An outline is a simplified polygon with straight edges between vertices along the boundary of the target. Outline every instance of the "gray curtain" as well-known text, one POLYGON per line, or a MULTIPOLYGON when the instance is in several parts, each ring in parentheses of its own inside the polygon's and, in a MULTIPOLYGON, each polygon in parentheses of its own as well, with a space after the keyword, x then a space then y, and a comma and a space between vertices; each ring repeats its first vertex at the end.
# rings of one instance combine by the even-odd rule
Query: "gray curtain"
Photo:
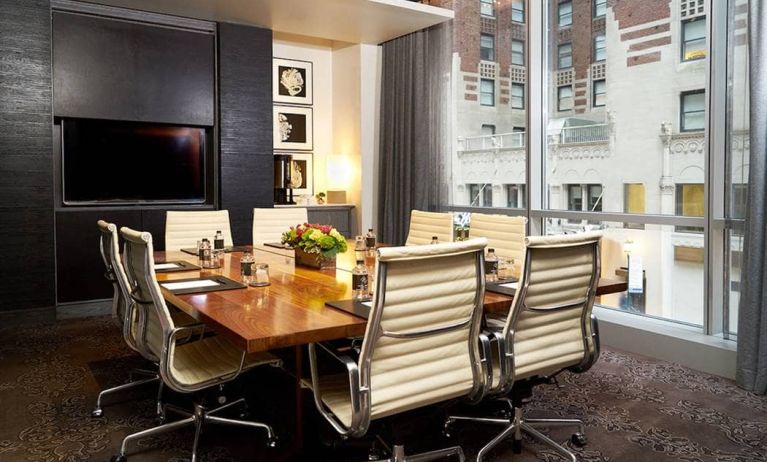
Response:
POLYGON ((767 35, 763 31, 767 30, 767 2, 751 0, 749 16, 750 108, 749 190, 746 218, 738 328, 737 383, 745 389, 762 394, 767 393, 767 267, 767 170, 767 35))
POLYGON ((404 244, 409 226, 409 214, 412 209, 437 210, 446 196, 445 164, 451 152, 449 131, 450 111, 450 82, 452 51, 452 23, 446 23, 392 40, 383 44, 379 156, 378 234, 381 241, 398 245, 404 244))

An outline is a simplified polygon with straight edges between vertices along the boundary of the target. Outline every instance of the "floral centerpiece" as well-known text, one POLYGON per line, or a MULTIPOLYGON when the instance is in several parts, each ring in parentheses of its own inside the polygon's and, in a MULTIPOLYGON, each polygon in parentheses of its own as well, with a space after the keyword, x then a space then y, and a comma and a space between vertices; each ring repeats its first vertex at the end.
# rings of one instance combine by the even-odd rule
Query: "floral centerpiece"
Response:
POLYGON ((282 234, 281 243, 286 244, 295 249, 296 255, 296 263, 317 268, 334 268, 337 254, 347 251, 347 240, 336 229, 329 225, 325 225, 304 223, 294 226, 282 234))

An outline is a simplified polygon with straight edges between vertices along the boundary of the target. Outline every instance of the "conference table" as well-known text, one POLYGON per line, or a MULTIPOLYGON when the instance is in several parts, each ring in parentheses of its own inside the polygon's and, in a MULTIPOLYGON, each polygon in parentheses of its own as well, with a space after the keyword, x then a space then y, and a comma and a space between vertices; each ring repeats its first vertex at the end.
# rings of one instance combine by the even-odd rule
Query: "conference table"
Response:
MULTIPOLYGON (((259 245, 252 249, 256 262, 269 264, 270 286, 180 295, 161 288, 166 301, 225 336, 237 346, 250 353, 364 335, 366 323, 365 319, 326 305, 328 301, 348 300, 352 298, 352 268, 356 265, 352 240, 346 253, 338 254, 336 269, 317 270, 296 265, 292 250, 259 245)), ((236 281, 240 281, 240 252, 225 253, 221 269, 163 273, 156 275, 159 282, 211 275, 224 276, 236 281)), ((484 311, 488 313, 502 313, 508 310, 512 301, 512 296, 487 291, 484 296, 484 311)), ((627 291, 627 282, 620 279, 600 278, 597 295, 627 291)), ((196 256, 178 252, 155 252, 155 261, 171 261, 182 260, 197 264, 196 256)))

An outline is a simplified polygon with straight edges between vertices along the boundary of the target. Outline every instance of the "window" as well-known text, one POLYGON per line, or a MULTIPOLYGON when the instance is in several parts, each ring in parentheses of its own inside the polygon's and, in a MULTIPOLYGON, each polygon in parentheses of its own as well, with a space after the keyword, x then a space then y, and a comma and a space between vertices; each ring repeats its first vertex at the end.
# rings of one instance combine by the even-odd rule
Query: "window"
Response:
POLYGON ((495 84, 494 80, 488 79, 481 79, 480 86, 480 104, 484 106, 495 106, 495 84))
POLYGON ((573 184, 567 186, 567 198, 568 196, 567 205, 567 210, 576 211, 583 211, 583 194, 582 189, 580 184, 571 185, 573 184))
POLYGON ((492 207, 492 184, 469 184, 469 202, 471 206, 482 207, 492 207))
POLYGON ((518 23, 525 23, 525 9, 524 0, 513 0, 512 5, 512 21, 518 23))
POLYGON ((525 66, 525 61, 524 48, 525 46, 523 41, 516 40, 512 40, 512 58, 511 60, 512 64, 516 65, 525 66))
POLYGON ((592 103, 593 107, 604 107, 606 103, 606 84, 605 80, 597 80, 593 82, 593 88, 592 103))
POLYGON ((568 85, 569 86, 564 86, 558 87, 557 108, 558 111, 570 111, 573 107, 573 96, 572 87, 568 85))
POLYGON ((488 34, 481 34, 480 39, 480 59, 487 61, 495 61, 495 36, 488 34))
POLYGON ((604 17, 606 14, 607 0, 594 0, 593 13, 594 18, 604 17))
POLYGON ((481 135, 484 136, 490 136, 495 135, 496 131, 496 126, 491 124, 482 124, 481 129, 481 135))
POLYGON ((606 57, 606 42, 604 33, 600 33, 594 36, 593 58, 593 62, 600 62, 605 61, 606 57))
MULTIPOLYGON (((704 184, 676 184, 676 214, 689 217, 704 217, 704 184)), ((678 232, 684 232, 703 233, 703 227, 687 226, 676 226, 675 229, 678 232)))
POLYGON ((487 16, 494 17, 494 0, 480 0, 480 11, 481 15, 487 16))
POLYGON ((624 213, 630 213, 641 214, 646 212, 645 207, 645 185, 642 183, 628 183, 624 185, 624 213))
POLYGON ((512 208, 526 208, 526 184, 506 184, 507 202, 507 207, 512 208))
POLYGON ((568 1, 562 2, 558 5, 558 23, 559 27, 569 26, 572 24, 573 14, 573 6, 572 1, 568 1))
POLYGON ((558 69, 566 69, 572 67, 572 43, 566 43, 558 46, 558 69))
POLYGON ((704 129, 705 123, 705 90, 698 90, 694 91, 681 93, 680 128, 681 131, 699 131, 704 129))
POLYGON ((705 17, 682 21, 682 61, 689 61, 706 58, 706 22, 705 17))
POLYGON ((602 212, 602 185, 587 185, 586 190, 587 194, 588 206, 588 211, 595 212, 602 212))
POLYGON ((511 83, 511 107, 514 109, 525 109, 525 89, 524 84, 518 83, 511 83))
POLYGON ((515 147, 525 147, 525 137, 526 129, 523 127, 518 127, 514 126, 512 130, 513 135, 512 146, 515 147))

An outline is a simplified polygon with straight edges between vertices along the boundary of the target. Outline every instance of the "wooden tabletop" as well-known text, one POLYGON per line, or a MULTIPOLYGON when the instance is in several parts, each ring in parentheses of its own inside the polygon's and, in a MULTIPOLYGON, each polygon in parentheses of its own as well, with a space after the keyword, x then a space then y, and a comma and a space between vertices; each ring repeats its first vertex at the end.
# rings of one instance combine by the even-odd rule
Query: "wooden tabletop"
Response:
MULTIPOLYGON (((337 269, 320 271, 295 265, 292 251, 264 247, 255 249, 256 262, 269 264, 271 286, 183 295, 176 295, 162 287, 163 295, 168 302, 227 337, 241 348, 249 352, 255 352, 365 334, 366 320, 325 305, 326 301, 350 299, 352 295, 351 285, 354 256, 353 248, 338 257, 337 269)), ((165 273, 158 273, 159 282, 212 275, 221 275, 240 281, 240 253, 226 253, 222 269, 165 273)), ((506 312, 511 305, 512 297, 486 291, 483 308, 487 312, 506 312)), ((628 286, 623 280, 601 278, 597 295, 626 291, 628 286)), ((182 252, 155 252, 155 261, 183 260, 196 263, 196 257, 182 252)))

